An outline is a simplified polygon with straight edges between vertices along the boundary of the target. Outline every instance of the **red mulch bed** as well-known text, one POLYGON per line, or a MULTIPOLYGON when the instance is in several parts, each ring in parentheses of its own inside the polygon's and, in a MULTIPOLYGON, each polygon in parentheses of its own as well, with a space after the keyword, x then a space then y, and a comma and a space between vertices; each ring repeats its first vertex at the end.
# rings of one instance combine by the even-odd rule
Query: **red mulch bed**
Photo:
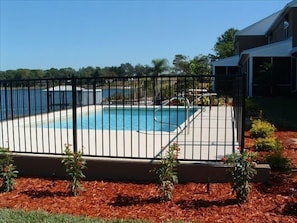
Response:
MULTIPOLYGON (((70 196, 67 189, 68 181, 60 180, 53 181, 49 179, 23 178, 16 179, 16 190, 9 193, 0 193, 0 208, 7 208, 33 210, 41 209, 53 213, 67 213, 77 215, 86 215, 91 217, 110 218, 137 219, 145 219, 154 222, 161 222, 173 220, 179 220, 209 222, 252 222, 256 223, 271 222, 297 222, 297 192, 295 197, 292 188, 297 188, 297 172, 292 171, 287 173, 271 173, 271 183, 254 183, 249 202, 239 205, 236 203, 235 195, 231 193, 231 189, 229 183, 219 183, 210 185, 210 193, 207 193, 206 184, 190 183, 177 185, 173 200, 168 202, 161 201, 155 185, 150 183, 136 183, 93 181, 88 181, 82 182, 85 190, 76 197, 70 196)), ((280 139, 281 139, 285 148, 285 155, 290 158, 295 167, 297 167, 297 143, 292 139, 297 139, 297 132, 282 131, 275 134, 280 139)), ((249 138, 247 137, 247 142, 251 142, 249 138)))

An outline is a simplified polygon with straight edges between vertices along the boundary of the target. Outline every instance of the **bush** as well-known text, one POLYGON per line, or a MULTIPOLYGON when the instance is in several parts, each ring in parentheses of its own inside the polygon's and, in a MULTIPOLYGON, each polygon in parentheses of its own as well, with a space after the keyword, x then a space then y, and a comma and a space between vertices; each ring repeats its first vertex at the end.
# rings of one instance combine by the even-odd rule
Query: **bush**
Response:
POLYGON ((252 122, 251 129, 249 130, 251 138, 264 138, 272 136, 276 129, 274 125, 268 122, 263 120, 257 119, 252 122))
POLYGON ((70 145, 65 145, 65 151, 66 157, 63 158, 61 162, 65 166, 66 170, 66 172, 72 179, 69 188, 73 195, 75 196, 77 195, 79 191, 83 189, 80 182, 82 178, 85 178, 85 175, 83 174, 83 170, 86 169, 86 160, 82 158, 82 152, 72 152, 70 149, 70 145))
POLYGON ((9 149, 4 148, 0 148, 0 176, 2 179, 3 183, 1 189, 6 192, 10 192, 10 191, 14 190, 15 186, 15 179, 17 176, 18 172, 16 169, 15 165, 13 165, 13 158, 9 149))
POLYGON ((276 152, 272 154, 267 156, 266 159, 267 162, 270 166, 272 170, 286 171, 291 169, 292 167, 291 161, 286 157, 283 156, 282 152, 276 152))
POLYGON ((246 114, 251 117, 256 116, 259 114, 260 110, 260 109, 257 103, 255 102, 251 99, 247 98, 246 100, 245 98, 245 104, 246 114))
POLYGON ((245 202, 248 200, 248 196, 251 190, 252 186, 251 186, 250 182, 255 175, 256 174, 256 170, 255 168, 256 164, 254 161, 257 155, 256 153, 249 153, 245 151, 242 153, 234 153, 224 158, 224 162, 232 165, 231 170, 228 171, 228 174, 230 174, 232 178, 231 185, 233 194, 234 193, 236 193, 236 196, 239 203, 245 202))
POLYGON ((267 137, 265 138, 258 138, 255 142, 254 144, 254 148, 258 151, 278 151, 282 149, 282 145, 280 141, 275 137, 267 137))
POLYGON ((173 143, 175 144, 170 145, 167 153, 166 156, 161 158, 161 162, 158 168, 154 169, 153 171, 157 174, 158 178, 158 184, 159 192, 164 200, 171 200, 173 196, 174 190, 174 185, 178 183, 177 164, 178 166, 178 154, 180 150, 177 143, 173 143))

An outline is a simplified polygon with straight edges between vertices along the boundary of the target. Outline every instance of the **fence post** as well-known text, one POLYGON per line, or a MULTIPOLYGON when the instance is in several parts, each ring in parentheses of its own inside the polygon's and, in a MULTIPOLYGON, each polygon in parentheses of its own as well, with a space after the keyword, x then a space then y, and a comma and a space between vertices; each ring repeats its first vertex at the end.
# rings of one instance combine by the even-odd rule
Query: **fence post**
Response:
POLYGON ((241 111, 241 119, 242 117, 241 124, 241 143, 240 148, 241 146, 241 152, 243 152, 245 148, 245 116, 246 116, 245 111, 245 106, 246 90, 246 76, 244 72, 242 75, 242 82, 241 80, 242 88, 242 92, 241 97, 242 103, 241 101, 242 106, 241 111))
POLYGON ((77 152, 77 95, 76 86, 76 79, 73 75, 72 77, 72 112, 73 132, 73 151, 76 152, 77 152))

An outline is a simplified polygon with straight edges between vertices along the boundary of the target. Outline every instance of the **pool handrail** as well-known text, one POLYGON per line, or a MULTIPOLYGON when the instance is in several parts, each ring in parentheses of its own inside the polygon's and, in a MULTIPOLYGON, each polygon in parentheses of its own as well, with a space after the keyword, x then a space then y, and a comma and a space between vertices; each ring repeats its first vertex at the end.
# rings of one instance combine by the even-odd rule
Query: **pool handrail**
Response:
MULTIPOLYGON (((185 100, 184 106, 186 107, 186 124, 184 129, 186 128, 187 130, 187 134, 189 134, 188 128, 189 120, 189 115, 190 103, 188 98, 184 96, 178 95, 180 96, 174 96, 168 100, 163 103, 154 110, 154 121, 161 123, 164 123, 169 125, 173 125, 180 129, 182 132, 183 130, 179 125, 164 122, 160 121, 157 120, 156 116, 156 112, 162 108, 163 106, 170 105, 170 103, 174 100, 179 100, 181 98, 185 100)), ((178 104, 177 106, 179 106, 178 104)))

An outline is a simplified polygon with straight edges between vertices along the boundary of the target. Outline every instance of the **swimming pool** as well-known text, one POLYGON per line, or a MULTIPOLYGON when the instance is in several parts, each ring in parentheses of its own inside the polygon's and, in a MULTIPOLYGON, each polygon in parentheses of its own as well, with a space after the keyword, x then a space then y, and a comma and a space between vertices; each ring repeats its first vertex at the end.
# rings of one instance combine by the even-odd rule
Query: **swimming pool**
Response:
MULTIPOLYGON (((82 113, 81 115, 78 115, 77 122, 77 129, 104 130, 119 130, 142 131, 161 131, 170 132, 175 130, 186 121, 188 117, 194 114, 197 110, 197 108, 192 107, 188 109, 184 107, 163 107, 159 108, 137 107, 116 107, 104 107, 96 111, 82 113)), ((72 117, 68 117, 68 119, 57 120, 54 122, 50 122, 47 127, 52 128, 73 128, 72 117)))

